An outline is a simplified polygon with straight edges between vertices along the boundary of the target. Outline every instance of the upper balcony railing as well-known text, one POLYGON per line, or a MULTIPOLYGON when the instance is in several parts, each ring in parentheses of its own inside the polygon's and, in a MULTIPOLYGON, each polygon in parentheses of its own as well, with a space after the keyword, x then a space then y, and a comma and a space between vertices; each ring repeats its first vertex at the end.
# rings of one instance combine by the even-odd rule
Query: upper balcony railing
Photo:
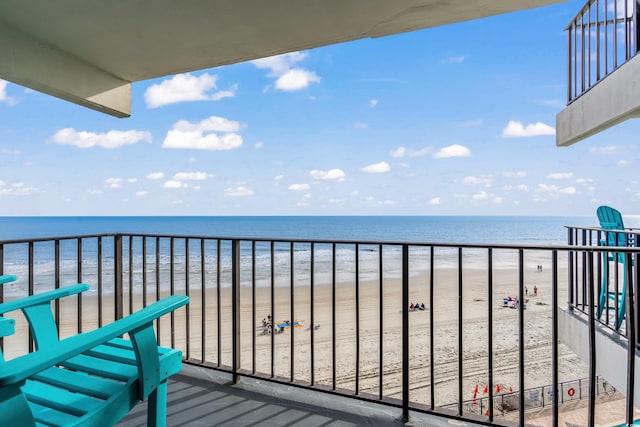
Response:
MULTIPOLYGON (((411 410, 488 425, 514 421, 524 427, 530 407, 550 406, 554 427, 562 423, 561 404, 569 399, 588 398, 588 425, 594 425, 597 395, 608 388, 596 375, 594 362, 585 363, 559 345, 557 307, 569 301, 569 307, 593 313, 595 284, 599 279, 598 260, 608 249, 571 239, 568 246, 498 245, 412 242, 291 240, 172 235, 109 234, 8 241, 0 241, 0 274, 17 274, 20 280, 0 288, 0 302, 81 281, 91 285, 91 292, 56 303, 54 313, 63 337, 110 322, 169 294, 189 294, 191 304, 156 323, 159 343, 182 349, 187 362, 231 373, 235 379, 245 376, 398 407, 406 420, 411 410)), ((6 358, 34 350, 28 329, 22 328, 2 342, 6 358)), ((632 257, 639 257, 636 248, 626 249, 632 257)), ((627 408, 633 409, 633 399, 627 399, 627 408)), ((19 312, 10 315, 20 321, 19 312)), ((595 351, 595 341, 588 344, 595 351)))
POLYGON ((571 21, 566 29, 568 36, 568 105, 604 78, 626 62, 637 53, 640 46, 640 33, 637 28, 640 18, 640 2, 636 0, 588 0, 581 10, 571 21))

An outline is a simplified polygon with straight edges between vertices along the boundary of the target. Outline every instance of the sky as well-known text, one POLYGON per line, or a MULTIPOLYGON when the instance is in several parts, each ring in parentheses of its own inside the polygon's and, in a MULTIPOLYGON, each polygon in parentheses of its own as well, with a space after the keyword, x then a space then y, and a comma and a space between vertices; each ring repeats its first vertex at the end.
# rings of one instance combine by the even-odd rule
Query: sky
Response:
POLYGON ((637 174, 640 126, 634 119, 569 147, 555 147, 555 117, 567 103, 567 35, 563 30, 584 3, 572 2, 375 39, 366 39, 237 64, 133 83, 131 118, 119 119, 0 80, 0 216, 156 215, 592 215, 600 204, 610 204, 626 214, 639 214, 640 184, 637 174))

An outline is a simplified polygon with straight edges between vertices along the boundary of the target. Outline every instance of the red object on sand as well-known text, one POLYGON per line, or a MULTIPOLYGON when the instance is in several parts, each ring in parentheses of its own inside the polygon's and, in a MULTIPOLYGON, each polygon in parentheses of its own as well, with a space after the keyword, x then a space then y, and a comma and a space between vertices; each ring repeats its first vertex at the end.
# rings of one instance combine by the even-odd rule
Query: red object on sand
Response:
POLYGON ((496 385, 496 392, 499 393, 501 392, 501 388, 500 385, 496 385))
POLYGON ((486 393, 484 394, 488 393, 488 388, 486 385, 483 390, 483 393, 486 393))
POLYGON ((511 386, 510 389, 510 393, 513 393, 513 390, 511 386))
POLYGON ((485 412, 485 416, 489 416, 489 413, 488 408, 485 412))
POLYGON ((477 393, 478 393, 479 388, 477 384, 476 385, 474 390, 474 394, 477 393))

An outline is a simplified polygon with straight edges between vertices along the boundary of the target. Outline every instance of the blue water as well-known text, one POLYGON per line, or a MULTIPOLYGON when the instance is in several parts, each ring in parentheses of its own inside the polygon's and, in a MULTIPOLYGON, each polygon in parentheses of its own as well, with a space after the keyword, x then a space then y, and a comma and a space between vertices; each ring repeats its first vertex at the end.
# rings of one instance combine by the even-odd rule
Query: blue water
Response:
MULTIPOLYGON (((591 217, 571 217, 417 216, 319 217, 9 217, 0 218, 0 241, 109 233, 251 238, 404 242, 515 244, 544 246, 566 244, 567 234, 565 226, 596 226, 595 215, 591 217)), ((256 249, 256 271, 258 286, 270 284, 272 261, 277 281, 287 286, 291 261, 288 243, 276 243, 273 261, 268 243, 258 243, 256 249)), ((28 246, 24 244, 5 244, 3 250, 3 271, 7 274, 16 274, 22 279, 4 290, 24 291, 28 274, 28 246)), ((53 241, 34 244, 35 288, 49 286, 56 270, 53 241)), ((199 258, 199 242, 190 243, 190 258, 187 266, 184 238, 174 241, 174 277, 182 281, 187 271, 198 281, 199 258)), ((77 283, 77 243, 74 239, 60 242, 61 273, 64 283, 77 283)), ((82 280, 92 284, 97 283, 97 239, 91 238, 82 241, 83 259, 82 280)), ((355 253, 353 245, 338 245, 335 256, 338 280, 351 280, 355 270, 355 253)), ((318 244, 314 250, 314 278, 330 281, 333 255, 331 245, 318 244)), ((378 273, 379 256, 376 248, 364 246, 359 254, 359 272, 362 279, 375 278, 378 273)), ((302 282, 307 281, 311 270, 310 245, 299 244, 295 248, 295 280, 302 282)), ((400 246, 387 246, 383 251, 385 277, 399 277, 401 273, 400 246)), ((106 282, 113 281, 113 239, 103 239, 102 275, 106 282)), ((425 271, 428 265, 429 248, 413 247, 410 257, 410 270, 415 274, 425 271)), ((204 256, 208 275, 214 277, 218 256, 215 242, 207 242, 204 256)), ((142 270, 141 239, 134 239, 133 268, 134 283, 141 283, 142 270)), ((241 280, 247 281, 251 271, 251 244, 241 244, 241 269, 241 280)), ((221 251, 222 281, 224 286, 230 282, 231 253, 226 240, 221 251)), ((169 274, 170 262, 169 241, 163 238, 160 243, 160 274, 169 274)), ((438 267, 455 267, 457 262, 456 249, 439 249, 438 267)), ((486 265, 486 251, 465 251, 465 267, 486 265)), ((155 264, 155 239, 148 239, 146 274, 153 278, 155 264)), ((494 268, 515 268, 517 261, 516 257, 501 257, 496 252, 494 268)), ((128 269, 128 239, 124 241, 125 270, 128 269)))
POLYGON ((466 216, 343 216, 337 217, 323 216, 273 217, 0 217, 0 240, 87 234, 114 233, 173 234, 223 237, 248 237, 343 240, 407 241, 476 243, 566 244, 566 225, 596 226, 597 222, 594 215, 582 217, 466 216))

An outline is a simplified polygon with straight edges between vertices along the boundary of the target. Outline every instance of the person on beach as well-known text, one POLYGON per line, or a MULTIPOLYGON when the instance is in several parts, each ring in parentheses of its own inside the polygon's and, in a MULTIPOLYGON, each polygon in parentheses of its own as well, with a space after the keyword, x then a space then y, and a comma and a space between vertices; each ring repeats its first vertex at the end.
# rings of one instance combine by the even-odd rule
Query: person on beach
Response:
POLYGON ((528 289, 525 285, 524 291, 525 289, 525 295, 529 296, 528 295, 528 289))
POLYGON ((534 290, 534 296, 537 296, 537 292, 538 290, 537 286, 534 286, 533 292, 534 290))

